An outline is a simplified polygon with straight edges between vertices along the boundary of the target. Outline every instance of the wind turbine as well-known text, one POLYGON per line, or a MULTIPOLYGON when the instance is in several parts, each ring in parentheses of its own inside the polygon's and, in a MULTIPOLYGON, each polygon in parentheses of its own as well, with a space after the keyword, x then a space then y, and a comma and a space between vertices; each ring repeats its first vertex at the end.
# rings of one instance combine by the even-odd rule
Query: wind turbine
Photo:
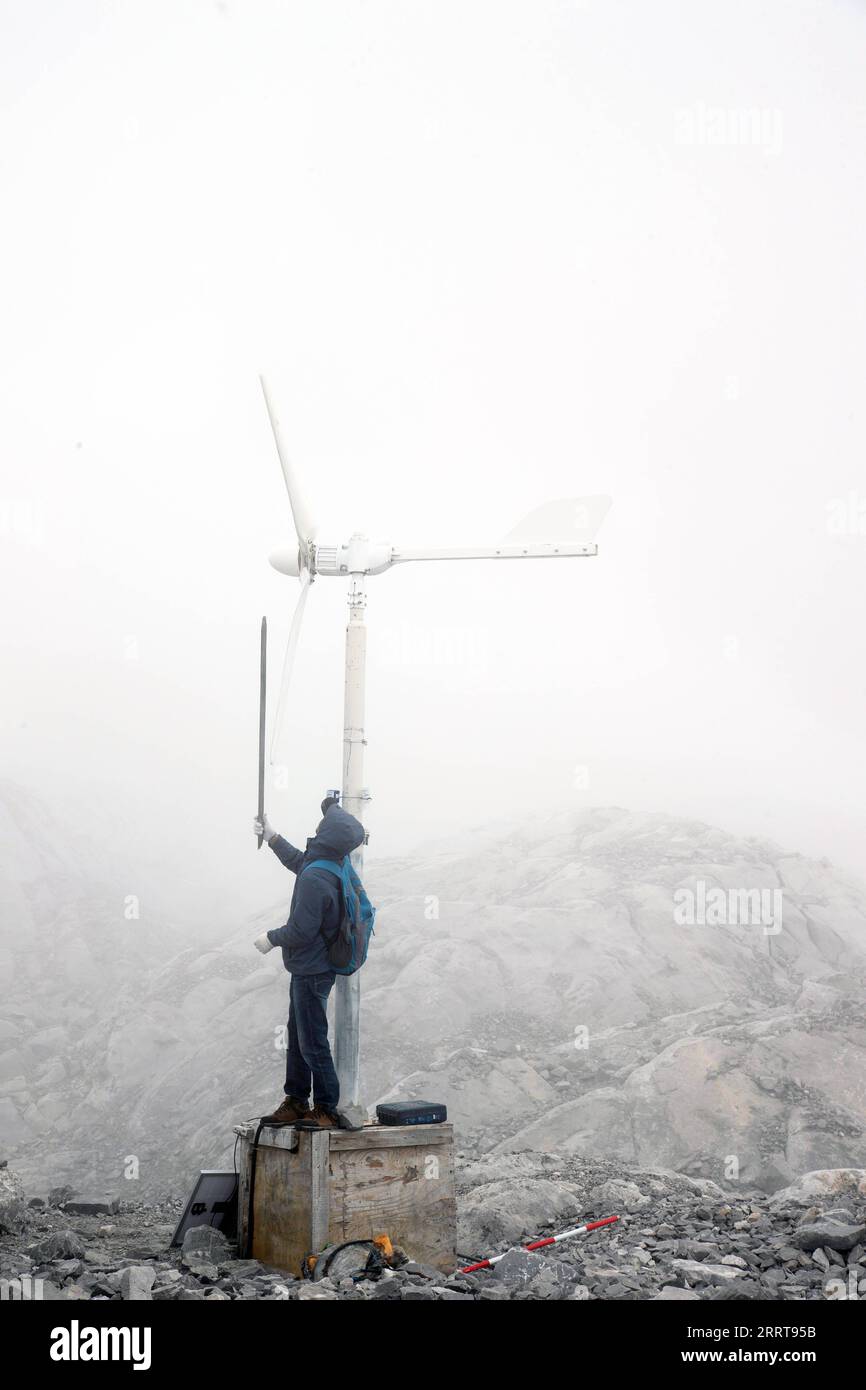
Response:
MULTIPOLYGON (((280 735, 293 666, 310 586, 318 576, 348 579, 348 619, 346 629, 342 787, 341 805, 362 822, 369 794, 364 782, 366 623, 366 580, 398 564, 423 561, 583 558, 597 555, 595 536, 611 504, 605 495, 548 502, 530 513, 499 545, 441 549, 399 547, 355 533, 346 541, 318 541, 318 526, 304 498, 297 473, 285 445, 278 414, 264 377, 259 377, 288 494, 295 535, 290 545, 271 554, 268 561, 279 573, 299 579, 300 588, 288 638, 271 747, 271 763, 280 735)), ((360 1114, 360 1068, 359 1063, 360 975, 337 976, 335 1011, 335 1064, 340 1083, 342 1109, 357 1119, 360 1114)), ((364 844, 351 855, 355 869, 362 874, 364 844)))

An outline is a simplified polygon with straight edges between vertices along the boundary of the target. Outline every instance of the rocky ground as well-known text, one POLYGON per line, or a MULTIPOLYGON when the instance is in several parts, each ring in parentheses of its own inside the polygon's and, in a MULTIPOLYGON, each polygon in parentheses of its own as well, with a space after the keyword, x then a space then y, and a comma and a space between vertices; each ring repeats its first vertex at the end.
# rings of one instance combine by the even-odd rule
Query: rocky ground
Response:
POLYGON ((428 1267, 404 1250, 374 1277, 326 1277, 318 1281, 302 1280, 242 1258, 220 1233, 202 1227, 188 1234, 182 1250, 168 1247, 183 1204, 177 1200, 144 1205, 83 1197, 63 1188, 29 1197, 8 1167, 0 1167, 0 1275, 13 1295, 29 1296, 30 1280, 42 1280, 42 1297, 63 1300, 442 1300, 666 1300, 866 1298, 866 1168, 811 1172, 772 1195, 723 1189, 711 1180, 553 1154, 496 1154, 461 1164, 457 1263, 450 1275, 428 1267), (613 1226, 538 1254, 520 1249, 527 1240, 616 1212, 621 1220, 613 1226), (464 1276, 456 1270, 476 1257, 507 1252, 496 1268, 464 1276))

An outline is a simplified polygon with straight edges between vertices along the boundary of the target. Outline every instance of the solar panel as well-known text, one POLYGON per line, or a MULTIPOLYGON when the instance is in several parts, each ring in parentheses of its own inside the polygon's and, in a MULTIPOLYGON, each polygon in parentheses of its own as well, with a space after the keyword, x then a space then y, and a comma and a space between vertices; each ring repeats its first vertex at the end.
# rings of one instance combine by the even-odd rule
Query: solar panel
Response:
POLYGON ((195 1227, 207 1225, 217 1228, 231 1241, 237 1235, 237 1173, 202 1169, 169 1244, 173 1247, 181 1245, 186 1232, 195 1227))

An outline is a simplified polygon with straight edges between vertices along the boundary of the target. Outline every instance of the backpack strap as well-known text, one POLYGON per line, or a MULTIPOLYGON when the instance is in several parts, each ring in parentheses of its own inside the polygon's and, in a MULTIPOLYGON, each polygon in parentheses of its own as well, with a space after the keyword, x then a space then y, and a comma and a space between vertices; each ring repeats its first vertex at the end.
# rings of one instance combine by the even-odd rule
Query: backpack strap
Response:
MULTIPOLYGON (((326 869, 336 876, 340 880, 341 890, 344 886, 343 871, 343 864, 338 864, 333 861, 324 859, 316 859, 301 870, 301 875, 309 869, 326 869)), ((329 950, 338 939, 340 927, 330 938, 322 926, 319 931, 329 950)))
POLYGON ((310 869, 326 869, 342 880, 343 876, 343 872, 342 865, 330 860, 322 859, 317 859, 304 866, 301 872, 302 874, 310 869))

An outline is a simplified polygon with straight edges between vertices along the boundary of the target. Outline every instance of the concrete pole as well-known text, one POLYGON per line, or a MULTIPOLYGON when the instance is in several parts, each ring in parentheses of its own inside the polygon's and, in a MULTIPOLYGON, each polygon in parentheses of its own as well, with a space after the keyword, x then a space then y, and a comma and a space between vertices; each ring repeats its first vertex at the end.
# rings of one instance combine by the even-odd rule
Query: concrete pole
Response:
MULTIPOLYGON (((365 582, 363 573, 354 573, 350 578, 348 623, 346 630, 342 806, 363 823, 367 798, 364 776, 365 732, 365 665, 366 661, 365 582)), ((351 976, 337 976, 335 990, 334 1037, 335 1041, 334 1058, 340 1086, 340 1107, 354 1123, 362 1123, 365 1116, 361 1103, 360 1076, 360 971, 351 976)), ((359 875, 363 875, 364 849, 363 843, 351 856, 351 862, 359 875)))

